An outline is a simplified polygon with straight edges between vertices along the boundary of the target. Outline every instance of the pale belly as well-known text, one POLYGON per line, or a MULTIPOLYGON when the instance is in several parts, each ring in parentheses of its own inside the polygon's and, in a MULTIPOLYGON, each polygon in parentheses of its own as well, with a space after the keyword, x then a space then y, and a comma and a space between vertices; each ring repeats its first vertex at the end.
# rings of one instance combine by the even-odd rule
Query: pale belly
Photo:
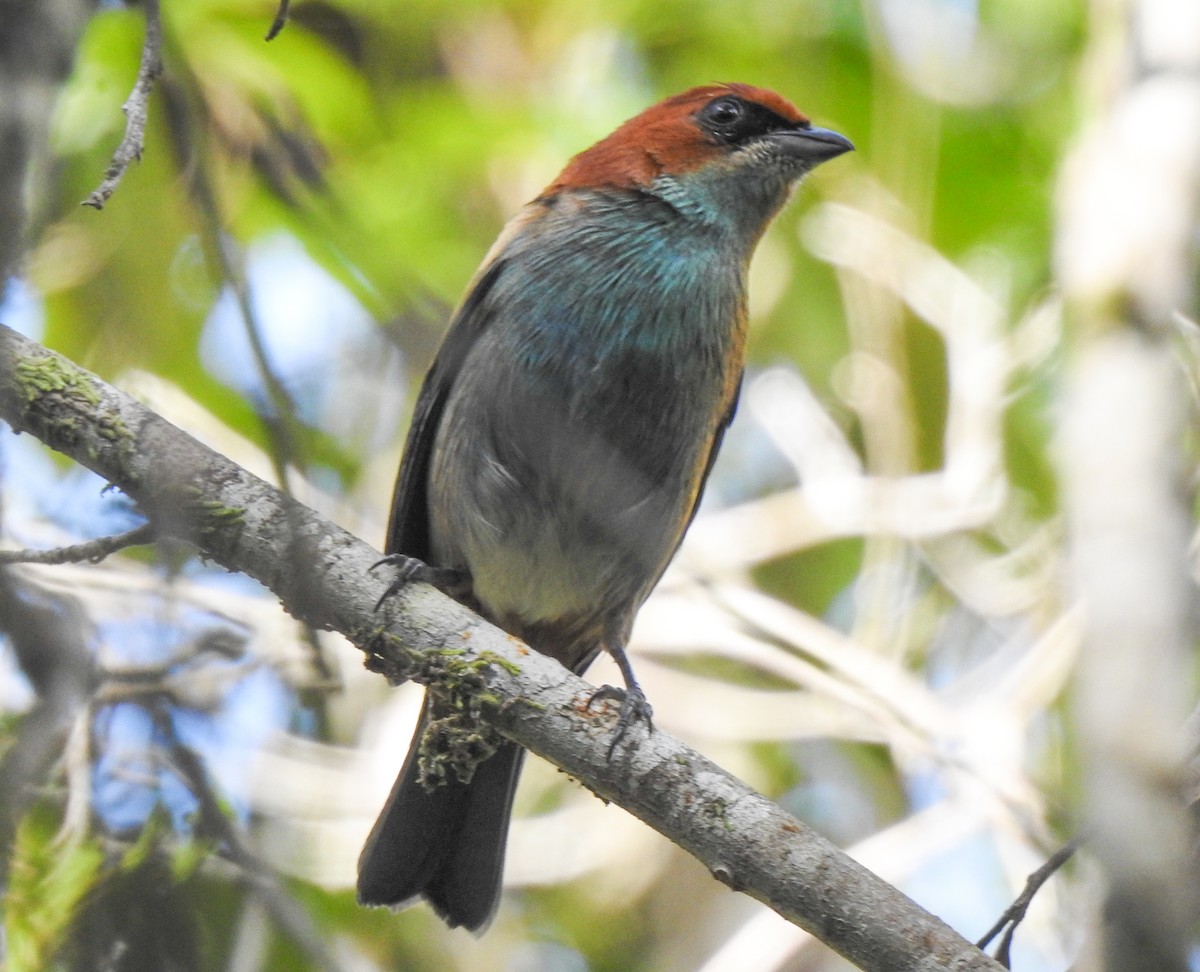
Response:
POLYGON ((559 434, 541 439, 552 446, 532 464, 507 453, 514 441, 454 436, 435 454, 430 489, 434 555, 438 565, 465 567, 471 575, 473 595, 485 612, 499 623, 506 619, 524 626, 563 622, 573 628, 587 628, 611 618, 630 621, 660 576, 676 546, 695 499, 701 467, 695 456, 681 455, 679 476, 654 483, 598 437, 559 434))

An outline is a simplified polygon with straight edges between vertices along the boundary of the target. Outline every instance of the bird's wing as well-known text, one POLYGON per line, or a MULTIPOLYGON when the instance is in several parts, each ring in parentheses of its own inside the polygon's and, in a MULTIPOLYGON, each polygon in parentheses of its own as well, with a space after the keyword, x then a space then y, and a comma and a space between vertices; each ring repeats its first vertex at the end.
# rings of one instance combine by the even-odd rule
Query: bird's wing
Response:
POLYGON ((427 561, 431 555, 430 529, 427 501, 429 467, 438 428, 447 398, 468 354, 494 314, 487 297, 504 271, 506 261, 500 256, 487 264, 455 315, 448 332, 423 383, 415 407, 394 490, 385 549, 386 553, 399 553, 427 561))
POLYGON ((686 533, 695 517, 703 497, 706 484, 722 444, 725 432, 734 419, 740 397, 743 381, 743 375, 739 375, 736 388, 727 411, 716 430, 706 462, 705 468, 700 480, 695 499, 679 541, 671 556, 673 558, 686 533))

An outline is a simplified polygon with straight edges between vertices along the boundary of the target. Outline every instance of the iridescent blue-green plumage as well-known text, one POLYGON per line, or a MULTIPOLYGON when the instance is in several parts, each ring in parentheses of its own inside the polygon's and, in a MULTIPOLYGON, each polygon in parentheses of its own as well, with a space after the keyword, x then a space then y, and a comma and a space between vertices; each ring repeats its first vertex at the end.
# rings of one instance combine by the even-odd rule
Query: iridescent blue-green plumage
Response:
MULTIPOLYGON (((620 654, 637 611, 660 577, 686 531, 734 405, 744 363, 746 266, 758 238, 799 177, 818 162, 849 149, 844 138, 812 127, 779 96, 743 86, 714 86, 685 93, 656 106, 574 160, 556 183, 508 225, 467 293, 419 396, 393 503, 387 549, 466 574, 471 582, 463 600, 492 621, 575 671, 582 671, 603 647, 620 654)), ((479 766, 473 781, 426 789, 417 780, 416 743, 438 705, 429 701, 408 760, 360 859, 359 898, 367 903, 400 905, 422 894, 450 924, 476 929, 488 922, 498 899, 509 810, 523 751, 510 743, 479 766)))
POLYGON ((610 633, 622 642, 635 612, 663 571, 690 517, 717 435, 728 419, 741 367, 740 345, 744 328, 743 257, 720 235, 665 206, 649 207, 639 198, 569 201, 554 197, 541 203, 496 258, 500 268, 474 310, 490 319, 465 358, 446 401, 430 465, 428 490, 433 562, 468 568, 476 600, 500 625, 524 637, 529 624, 564 626, 553 644, 533 645, 575 667, 610 633), (575 647, 567 639, 587 636, 588 644, 575 647))

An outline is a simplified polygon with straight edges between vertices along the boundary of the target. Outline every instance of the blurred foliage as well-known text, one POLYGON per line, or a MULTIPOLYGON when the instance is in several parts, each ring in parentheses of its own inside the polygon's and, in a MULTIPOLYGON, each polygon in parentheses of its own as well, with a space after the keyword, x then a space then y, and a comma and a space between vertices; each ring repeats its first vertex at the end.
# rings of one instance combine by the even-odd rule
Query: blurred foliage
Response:
POLYGON ((51 968, 53 960, 68 938, 80 906, 97 882, 104 854, 93 841, 57 842, 54 816, 40 806, 27 814, 17 832, 9 872, 9 884, 4 898, 6 966, 12 972, 31 972, 51 968))
MULTIPOLYGON (((997 404, 998 494, 991 512, 946 528, 926 527, 919 509, 896 530, 850 527, 738 561, 759 591, 864 648, 841 669, 787 626, 738 616, 683 654, 646 636, 643 663, 712 683, 715 691, 757 690, 765 706, 791 691, 813 721, 724 737, 700 711, 672 722, 669 689, 651 693, 665 720, 732 769, 846 842, 934 812, 976 771, 993 843, 981 855, 964 831, 956 876, 937 900, 968 936, 987 927, 1050 842, 1063 758, 1053 684, 1008 726, 1022 742, 1010 777, 991 777, 993 753, 938 734, 965 717, 999 654, 1039 644, 1060 610, 1051 584, 1058 513, 1046 410, 1056 391, 1055 323, 1040 345, 1036 323, 1052 289, 1052 199, 1058 168, 1079 116, 1081 58, 1093 36, 1080 0, 750 0, 587 1, 298 0, 280 37, 262 41, 276 9, 269 0, 163 0, 166 72, 153 94, 145 151, 101 214, 78 205, 99 180, 124 129, 121 107, 136 74, 143 29, 142 8, 103 4, 91 20, 53 121, 53 164, 36 179, 26 283, 32 295, 27 327, 48 345, 140 394, 244 463, 278 448, 279 415, 251 354, 232 292, 244 277, 269 361, 297 405, 299 492, 377 543, 411 400, 453 305, 506 218, 553 177, 565 160, 656 99, 693 84, 734 79, 774 88, 856 143, 857 152, 817 171, 764 239, 752 276, 751 380, 775 366, 804 378, 865 472, 891 478, 938 472, 947 463, 956 374, 945 336, 965 310, 938 319, 858 265, 815 258, 831 240, 814 217, 836 202, 894 228, 926 254, 918 268, 932 276, 951 264, 999 309, 995 340, 1012 356, 997 404), (810 674, 718 650, 751 635, 810 674), (875 662, 893 667, 899 688, 938 703, 906 705, 872 680, 875 662)), ((286 886, 345 968, 597 970, 760 968, 703 963, 750 921, 751 910, 650 835, 588 868, 508 894, 496 925, 481 942, 445 932, 424 908, 397 915, 359 910, 348 887, 355 841, 338 842, 336 878, 318 867, 321 849, 300 805, 271 857, 310 877, 286 886)), ((161 942, 196 950, 195 968, 317 969, 314 954, 255 906, 250 882, 205 873, 215 891, 171 884, 164 906, 189 929, 161 942)), ((11 967, 44 969, 98 875, 102 858, 90 842, 57 852, 43 822, 22 827, 6 906, 11 967)), ((713 514, 808 482, 759 416, 744 405, 710 489, 713 514)), ((262 617, 257 593, 238 590, 219 603, 301 690, 329 684, 294 627, 262 617)), ((355 743, 366 703, 382 703, 381 687, 356 676, 353 651, 323 643, 348 692, 328 698, 331 744, 355 743)), ((526 802, 552 812, 591 801, 551 773, 535 774, 526 802)), ((1062 917, 1046 919, 1021 969, 1052 969, 1069 932, 1062 917)), ((198 566, 182 582, 175 564, 152 575, 176 597, 212 598, 198 566)), ((9 509, 60 522, 8 474, 9 509)), ((5 525, 21 543, 61 542, 58 532, 31 533, 10 514, 5 525)), ((779 968, 837 969, 836 960, 809 950, 779 968)), ((685 552, 685 574, 723 578, 721 566, 685 552)), ((359 837, 378 803, 338 811, 359 837)), ((264 844, 283 812, 259 792, 264 844)), ((125 875, 124 892, 145 903, 155 882, 125 875)), ((884 872, 918 886, 919 861, 884 872)))

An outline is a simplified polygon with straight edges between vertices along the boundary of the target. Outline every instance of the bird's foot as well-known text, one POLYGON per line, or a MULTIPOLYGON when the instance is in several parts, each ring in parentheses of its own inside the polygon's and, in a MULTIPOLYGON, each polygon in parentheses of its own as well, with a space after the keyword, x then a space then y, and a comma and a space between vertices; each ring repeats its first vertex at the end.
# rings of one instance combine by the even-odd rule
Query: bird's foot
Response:
POLYGON ((607 756, 610 762, 617 747, 632 725, 641 720, 645 721, 649 732, 653 732, 652 709, 635 677, 627 655, 620 641, 614 638, 605 643, 606 648, 618 667, 625 682, 624 688, 605 685, 592 694, 588 702, 588 709, 598 699, 605 698, 619 700, 620 706, 617 723, 608 748, 607 756))
POLYGON ((385 601, 413 582, 424 582, 436 587, 452 597, 470 590, 470 576, 467 571, 455 568, 434 567, 417 558, 396 553, 387 555, 371 566, 372 571, 384 565, 395 568, 396 574, 376 603, 375 610, 379 609, 385 601))
POLYGON ((620 704, 617 722, 608 746, 607 757, 610 762, 617 746, 626 735, 629 729, 639 721, 645 721, 649 731, 653 731, 653 710, 640 686, 634 681, 628 688, 606 685, 598 688, 590 697, 586 706, 589 710, 596 701, 603 699, 619 700, 620 704))

